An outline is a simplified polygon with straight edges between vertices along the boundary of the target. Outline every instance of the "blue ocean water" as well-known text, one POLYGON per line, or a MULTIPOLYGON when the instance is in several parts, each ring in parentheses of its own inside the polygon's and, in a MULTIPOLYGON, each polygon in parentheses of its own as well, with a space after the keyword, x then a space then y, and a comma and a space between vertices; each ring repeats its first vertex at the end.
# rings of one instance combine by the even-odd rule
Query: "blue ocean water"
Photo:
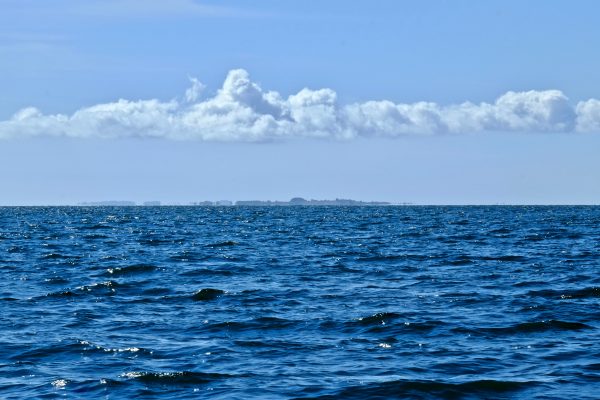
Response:
POLYGON ((453 398, 598 398, 600 394, 600 207, 387 207, 100 207, 0 208, 0 398, 238 398, 453 398))

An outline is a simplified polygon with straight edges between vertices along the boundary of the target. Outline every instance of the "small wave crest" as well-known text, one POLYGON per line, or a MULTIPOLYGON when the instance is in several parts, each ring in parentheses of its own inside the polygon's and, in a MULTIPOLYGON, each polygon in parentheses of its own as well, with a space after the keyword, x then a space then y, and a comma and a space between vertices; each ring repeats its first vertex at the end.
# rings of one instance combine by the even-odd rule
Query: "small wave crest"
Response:
POLYGON ((231 375, 225 374, 187 371, 171 372, 159 372, 137 371, 123 373, 120 377, 130 380, 135 380, 147 384, 172 385, 184 385, 205 384, 213 382, 217 380, 225 379, 231 377, 231 375))
POLYGON ((213 300, 221 296, 226 293, 223 290, 211 288, 203 288, 192 295, 192 299, 195 301, 206 301, 213 300))
POLYGON ((361 317, 356 320, 357 323, 364 325, 380 324, 384 324, 387 322, 397 319, 401 317, 401 315, 393 312, 380 312, 365 317, 361 317))
POLYGON ((118 276, 122 276, 148 273, 156 271, 158 269, 155 265, 147 264, 136 264, 134 265, 120 267, 108 268, 106 271, 109 275, 117 277, 118 276))

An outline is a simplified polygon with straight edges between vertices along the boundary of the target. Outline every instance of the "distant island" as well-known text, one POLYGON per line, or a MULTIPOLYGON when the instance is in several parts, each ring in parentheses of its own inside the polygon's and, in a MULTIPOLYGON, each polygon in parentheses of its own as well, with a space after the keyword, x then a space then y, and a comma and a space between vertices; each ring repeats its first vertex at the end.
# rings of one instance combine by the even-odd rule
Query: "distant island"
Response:
POLYGON ((366 202, 348 199, 322 200, 315 200, 313 199, 309 200, 299 197, 295 197, 288 201, 267 201, 253 200, 239 201, 235 202, 235 206, 332 206, 373 206, 392 205, 388 202, 380 202, 376 201, 366 202))
POLYGON ((84 206, 134 206, 138 205, 134 202, 130 201, 99 201, 95 202, 82 202, 77 205, 84 206))
MULTIPOLYGON (((197 206, 379 206, 394 205, 394 203, 379 201, 371 201, 367 202, 349 199, 319 200, 312 199, 308 200, 300 197, 295 197, 288 201, 254 200, 246 200, 232 201, 228 200, 192 202, 186 205, 197 206)), ((78 204, 82 206, 159 206, 163 204, 159 201, 148 201, 138 204, 132 201, 99 201, 95 202, 83 202, 78 204)), ((408 205, 411 203, 398 203, 395 205, 408 205)))

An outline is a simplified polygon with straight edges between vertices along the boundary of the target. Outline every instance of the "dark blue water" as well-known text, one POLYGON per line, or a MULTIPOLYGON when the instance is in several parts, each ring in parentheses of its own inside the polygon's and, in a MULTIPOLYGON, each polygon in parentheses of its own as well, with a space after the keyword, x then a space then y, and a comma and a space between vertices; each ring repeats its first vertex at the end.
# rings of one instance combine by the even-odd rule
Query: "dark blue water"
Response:
POLYGON ((58 208, 0 208, 0 398, 285 398, 598 398, 600 391, 600 207, 295 207, 267 208, 138 207, 58 208))

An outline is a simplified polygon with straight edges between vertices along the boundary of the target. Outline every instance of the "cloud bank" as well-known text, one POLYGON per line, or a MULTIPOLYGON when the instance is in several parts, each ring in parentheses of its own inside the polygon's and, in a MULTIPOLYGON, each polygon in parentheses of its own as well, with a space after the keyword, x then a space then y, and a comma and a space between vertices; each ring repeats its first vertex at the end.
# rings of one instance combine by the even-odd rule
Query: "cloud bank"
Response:
POLYGON ((221 88, 211 97, 202 97, 206 86, 194 78, 190 78, 191 85, 181 100, 162 101, 156 100, 123 100, 82 108, 71 115, 59 114, 48 115, 33 107, 20 110, 8 120, 0 121, 0 138, 45 136, 87 138, 153 137, 183 140, 231 141, 264 141, 299 137, 345 139, 360 137, 396 137, 408 135, 429 135, 498 132, 600 132, 600 100, 590 99, 573 105, 560 90, 514 92, 510 91, 500 96, 492 103, 466 103, 451 105, 441 105, 432 102, 396 103, 386 100, 372 101, 343 105, 338 103, 336 92, 330 89, 305 89, 286 97, 275 91, 267 91, 251 80, 248 73, 241 68, 229 72, 221 88))

